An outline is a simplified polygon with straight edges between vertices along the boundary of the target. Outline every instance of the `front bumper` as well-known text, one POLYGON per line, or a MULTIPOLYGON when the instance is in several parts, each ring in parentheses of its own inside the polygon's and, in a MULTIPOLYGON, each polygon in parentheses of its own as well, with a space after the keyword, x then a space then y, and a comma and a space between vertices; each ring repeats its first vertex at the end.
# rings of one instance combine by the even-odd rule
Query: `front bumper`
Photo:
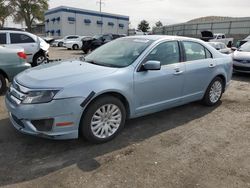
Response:
POLYGON ((21 104, 17 105, 11 99, 8 92, 5 99, 6 106, 9 112, 11 122, 16 129, 21 132, 26 134, 38 136, 57 140, 74 139, 78 138, 78 131, 81 118, 83 111, 82 107, 80 105, 85 98, 72 98, 66 99, 54 100, 49 103, 39 104, 21 104), (32 122, 43 120, 47 119, 53 119, 50 130, 39 130, 40 128, 32 122), (65 124, 66 121, 69 124, 65 124))

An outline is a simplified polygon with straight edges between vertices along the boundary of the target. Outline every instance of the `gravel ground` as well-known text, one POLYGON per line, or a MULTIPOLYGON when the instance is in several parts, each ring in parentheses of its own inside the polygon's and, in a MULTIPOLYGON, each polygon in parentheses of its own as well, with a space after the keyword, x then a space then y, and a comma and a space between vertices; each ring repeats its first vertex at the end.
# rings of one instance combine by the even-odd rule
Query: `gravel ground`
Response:
MULTIPOLYGON (((221 104, 215 107, 205 107, 197 103, 193 103, 144 117, 128 121, 124 130, 114 141, 100 145, 92 145, 81 139, 68 141, 55 141, 38 138, 21 134, 14 129, 9 121, 4 104, 4 96, 0 97, 0 186, 29 188, 38 187, 99 187, 146 187, 191 188, 195 187, 208 188, 243 188, 250 187, 250 75, 235 75, 231 85, 223 97, 221 104)), ((60 52, 61 56, 52 55, 53 58, 62 57, 61 49, 56 49, 60 52)), ((77 53, 71 51, 67 53, 77 53)))
POLYGON ((50 59, 52 60, 63 59, 61 60, 78 58, 84 55, 83 51, 81 50, 67 50, 66 48, 60 47, 51 47, 49 53, 50 59))

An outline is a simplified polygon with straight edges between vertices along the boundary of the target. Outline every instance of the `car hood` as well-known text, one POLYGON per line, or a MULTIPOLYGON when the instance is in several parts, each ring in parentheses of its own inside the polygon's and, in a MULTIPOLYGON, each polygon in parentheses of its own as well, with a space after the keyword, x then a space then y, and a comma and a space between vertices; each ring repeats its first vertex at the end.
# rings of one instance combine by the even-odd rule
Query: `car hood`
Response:
POLYGON ((15 79, 18 83, 26 87, 34 89, 51 88, 62 88, 66 87, 70 85, 89 81, 102 78, 113 73, 118 70, 118 68, 114 68, 101 66, 88 63, 76 60, 72 61, 65 61, 61 62, 42 65, 25 71, 18 75, 15 79))
POLYGON ((234 60, 235 59, 242 60, 250 60, 250 52, 235 51, 233 55, 234 60))

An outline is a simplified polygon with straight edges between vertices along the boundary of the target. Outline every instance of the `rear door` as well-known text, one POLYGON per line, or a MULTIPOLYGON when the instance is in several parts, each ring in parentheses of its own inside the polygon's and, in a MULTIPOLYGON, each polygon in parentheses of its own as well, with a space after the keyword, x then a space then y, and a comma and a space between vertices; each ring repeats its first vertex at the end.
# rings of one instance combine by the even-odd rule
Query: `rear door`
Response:
POLYGON ((198 100, 203 97, 204 94, 208 85, 211 81, 212 80, 215 73, 217 64, 215 59, 213 59, 212 54, 210 51, 201 44, 197 42, 187 41, 182 41, 182 45, 184 53, 185 59, 186 70, 185 77, 183 95, 184 95, 184 99, 186 102, 191 101, 198 100))
POLYGON ((23 48, 24 48, 26 55, 27 53, 28 58, 28 62, 32 62, 33 61, 33 57, 38 50, 39 48, 38 44, 33 38, 28 35, 24 33, 9 33, 10 37, 10 44, 8 45, 15 46, 19 46, 23 48))

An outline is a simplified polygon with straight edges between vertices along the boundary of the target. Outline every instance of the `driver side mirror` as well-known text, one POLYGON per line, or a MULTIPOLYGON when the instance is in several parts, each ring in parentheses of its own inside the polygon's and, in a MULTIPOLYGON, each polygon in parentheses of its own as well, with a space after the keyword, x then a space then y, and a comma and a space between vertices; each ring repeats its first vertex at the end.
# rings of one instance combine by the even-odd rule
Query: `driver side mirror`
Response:
POLYGON ((142 65, 144 66, 142 66, 144 70, 148 71, 149 70, 160 70, 161 68, 161 62, 159 61, 148 61, 144 64, 142 65))

